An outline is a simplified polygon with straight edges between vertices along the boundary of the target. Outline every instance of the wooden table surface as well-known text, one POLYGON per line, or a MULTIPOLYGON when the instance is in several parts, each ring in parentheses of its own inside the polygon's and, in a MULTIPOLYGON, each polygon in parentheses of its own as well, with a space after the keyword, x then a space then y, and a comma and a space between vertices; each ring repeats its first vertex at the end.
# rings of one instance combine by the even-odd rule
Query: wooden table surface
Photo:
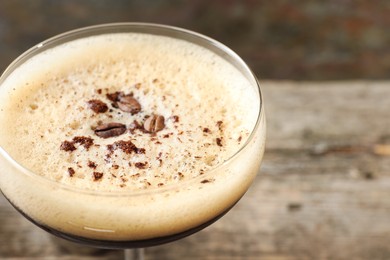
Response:
MULTIPOLYGON (((335 82, 291 82, 263 81, 262 85, 265 99, 268 126, 267 147, 261 171, 251 188, 241 201, 222 219, 199 233, 171 244, 146 249, 146 259, 256 259, 277 260, 312 259, 390 259, 390 82, 355 81, 335 82)), ((86 248, 58 240, 27 221, 9 205, 4 198, 0 196, 0 259, 122 259, 123 253, 119 251, 109 251, 86 248)))

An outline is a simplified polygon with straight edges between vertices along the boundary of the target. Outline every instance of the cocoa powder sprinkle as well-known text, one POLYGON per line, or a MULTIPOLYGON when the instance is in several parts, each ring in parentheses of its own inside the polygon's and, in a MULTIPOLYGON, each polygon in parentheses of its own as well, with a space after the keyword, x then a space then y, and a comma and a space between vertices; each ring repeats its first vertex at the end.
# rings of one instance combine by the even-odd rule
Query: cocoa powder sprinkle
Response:
POLYGON ((103 173, 99 172, 93 172, 93 179, 94 181, 98 181, 103 177, 103 173))
POLYGON ((223 146, 222 142, 222 138, 216 138, 216 142, 218 146, 222 147, 223 146))
POLYGON ((135 167, 136 167, 140 169, 146 169, 148 165, 148 162, 137 162, 136 164, 135 162, 135 167))
POLYGON ((223 121, 220 120, 219 122, 218 120, 216 124, 220 131, 224 130, 222 129, 223 121))
POLYGON ((87 102, 89 108, 93 110, 96 113, 104 113, 108 110, 108 106, 102 101, 97 99, 92 99, 87 102))
POLYGON ((71 167, 69 167, 68 170, 69 176, 72 177, 74 176, 75 172, 75 170, 71 167))
POLYGON ((76 143, 77 143, 83 146, 88 150, 94 143, 94 140, 90 137, 81 136, 77 136, 73 138, 73 142, 76 143))
POLYGON ((145 133, 147 132, 143 127, 138 121, 135 120, 130 124, 129 129, 130 133, 133 134, 135 133, 135 130, 140 130, 141 132, 145 132, 145 133))
POLYGON ((175 115, 173 115, 172 118, 174 123, 178 123, 179 121, 179 116, 175 115))
POLYGON ((135 144, 130 141, 128 141, 120 140, 111 145, 107 145, 108 150, 112 152, 113 151, 117 149, 121 149, 124 153, 129 154, 134 153, 139 154, 143 154, 145 153, 145 149, 143 148, 138 148, 135 144))
POLYGON ((96 163, 92 161, 88 161, 88 167, 93 168, 91 169, 96 169, 97 168, 97 164, 96 163))
POLYGON ((76 143, 81 145, 84 146, 87 150, 92 146, 94 142, 92 138, 88 137, 81 136, 77 136, 73 138, 72 141, 68 141, 66 140, 62 142, 60 146, 60 150, 71 152, 77 149, 75 145, 76 143))
POLYGON ((68 152, 72 152, 72 151, 76 150, 76 148, 73 142, 67 141, 63 141, 61 144, 60 149, 68 152))

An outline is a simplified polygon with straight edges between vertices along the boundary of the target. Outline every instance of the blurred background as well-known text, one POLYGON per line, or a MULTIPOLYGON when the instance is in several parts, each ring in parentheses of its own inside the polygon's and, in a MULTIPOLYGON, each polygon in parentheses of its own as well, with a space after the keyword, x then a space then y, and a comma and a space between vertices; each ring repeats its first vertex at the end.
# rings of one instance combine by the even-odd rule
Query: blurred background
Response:
POLYGON ((210 36, 228 45, 247 61, 259 78, 266 79, 319 80, 358 79, 390 79, 390 0, 326 0, 304 0, 298 1, 276 0, 271 1, 261 0, 216 0, 170 1, 156 0, 152 1, 136 0, 132 1, 120 0, 0 0, 0 70, 3 71, 10 62, 28 48, 45 39, 62 32, 80 27, 101 23, 131 21, 162 23, 187 28, 210 36))

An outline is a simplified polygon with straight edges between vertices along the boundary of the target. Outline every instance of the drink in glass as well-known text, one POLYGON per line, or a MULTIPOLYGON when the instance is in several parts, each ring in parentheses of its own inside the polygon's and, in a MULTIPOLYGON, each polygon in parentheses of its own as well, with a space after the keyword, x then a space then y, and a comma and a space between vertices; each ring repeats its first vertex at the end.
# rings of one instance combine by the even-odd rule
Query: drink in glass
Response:
POLYGON ((247 190, 258 172, 263 155, 265 138, 265 122, 262 95, 256 78, 244 62, 232 51, 225 46, 207 37, 182 29, 162 25, 135 23, 122 23, 94 26, 73 31, 52 38, 32 48, 13 62, 0 78, 0 187, 6 198, 26 217, 37 225, 58 236, 88 245, 109 248, 133 248, 157 245, 175 240, 196 232, 215 221, 233 207, 247 190))

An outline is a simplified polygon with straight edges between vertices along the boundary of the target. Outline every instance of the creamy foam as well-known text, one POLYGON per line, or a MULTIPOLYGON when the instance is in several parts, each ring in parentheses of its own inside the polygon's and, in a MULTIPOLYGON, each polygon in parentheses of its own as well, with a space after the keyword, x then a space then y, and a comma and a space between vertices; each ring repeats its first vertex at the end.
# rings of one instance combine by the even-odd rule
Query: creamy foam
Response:
POLYGON ((247 140, 256 123, 260 106, 257 91, 253 84, 228 62, 210 51, 189 42, 161 36, 130 34, 110 34, 75 40, 46 51, 34 57, 14 71, 0 87, 0 145, 21 165, 44 178, 41 186, 27 188, 16 184, 24 180, 9 176, 2 188, 7 196, 24 211, 38 221, 68 233, 100 239, 124 240, 129 239, 142 239, 176 233, 197 225, 220 213, 239 198, 248 187, 256 172, 261 159, 264 137, 254 140, 246 158, 209 175, 208 172, 223 163, 236 153, 247 140), (158 190, 182 183, 186 189, 166 190, 160 194, 138 195, 137 200, 126 195, 106 198, 88 194, 79 194, 72 189, 100 192, 158 190), (122 111, 108 96, 114 93, 129 94, 141 104, 141 111, 134 114, 122 111), (97 126, 113 122, 126 125, 126 132, 118 136, 103 139, 94 133, 97 126), (158 114, 165 118, 164 129, 155 133, 149 133, 142 127, 148 117, 158 114), (89 104, 90 100, 98 100, 107 105, 107 111, 97 114, 89 104), (134 145, 139 152, 127 151, 119 146, 120 142, 134 145), (57 190, 53 181, 72 188, 71 190, 57 190), (77 142, 77 138, 88 139, 90 146, 77 142), (72 143, 74 149, 63 149, 63 143, 72 143), (46 198, 38 202, 34 200, 34 196, 46 198), (187 187, 193 178, 192 186, 187 187), (183 218, 177 221, 178 214, 183 218), (192 213, 196 208, 197 216, 192 213))

